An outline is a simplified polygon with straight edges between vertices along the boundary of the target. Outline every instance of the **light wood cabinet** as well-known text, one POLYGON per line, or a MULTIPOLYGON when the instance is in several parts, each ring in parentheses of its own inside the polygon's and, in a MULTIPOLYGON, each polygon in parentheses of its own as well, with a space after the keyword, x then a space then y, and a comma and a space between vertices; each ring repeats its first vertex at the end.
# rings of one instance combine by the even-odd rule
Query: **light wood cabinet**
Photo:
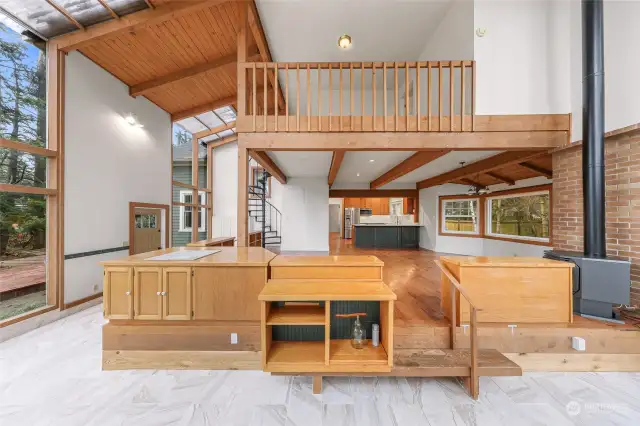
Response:
POLYGON ((344 198, 344 208, 366 208, 371 209, 373 215, 390 215, 389 198, 380 197, 382 198, 344 198))
POLYGON ((134 307, 134 319, 147 320, 158 320, 162 318, 162 293, 163 289, 162 280, 162 268, 156 267, 136 267, 134 270, 133 289, 134 307))
POLYGON ((133 318, 133 303, 132 296, 133 268, 127 267, 105 267, 104 274, 103 289, 104 317, 110 319, 129 319, 133 318))
POLYGON ((163 268, 162 293, 162 319, 167 320, 189 320, 192 315, 192 308, 191 285, 192 271, 190 267, 171 267, 169 268, 163 268))

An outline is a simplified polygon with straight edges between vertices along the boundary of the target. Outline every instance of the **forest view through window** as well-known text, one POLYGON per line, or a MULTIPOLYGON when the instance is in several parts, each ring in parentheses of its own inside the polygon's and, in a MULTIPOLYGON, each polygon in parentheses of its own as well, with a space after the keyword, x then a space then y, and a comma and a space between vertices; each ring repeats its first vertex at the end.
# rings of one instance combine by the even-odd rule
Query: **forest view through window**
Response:
POLYGON ((488 199, 489 207, 491 214, 491 221, 490 234, 497 236, 504 236, 545 241, 549 241, 550 231, 550 200, 549 191, 540 193, 522 194, 518 195, 490 198, 488 199))
MULTIPOLYGON (((21 187, 37 188, 47 188, 47 158, 15 149, 0 147, 0 184, 7 185, 0 193, 0 321, 46 305, 46 195, 21 193, 21 187)), ((33 36, 0 13, 0 138, 6 141, 46 148, 47 117, 46 110, 46 43, 33 36)))

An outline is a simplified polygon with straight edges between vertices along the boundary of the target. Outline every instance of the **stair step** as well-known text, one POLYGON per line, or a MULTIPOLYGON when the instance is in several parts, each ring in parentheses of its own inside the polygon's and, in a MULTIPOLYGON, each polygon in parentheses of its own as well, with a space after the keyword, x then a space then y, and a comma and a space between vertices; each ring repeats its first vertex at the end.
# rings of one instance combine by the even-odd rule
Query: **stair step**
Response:
MULTIPOLYGON (((394 366, 390 374, 394 376, 417 377, 448 377, 453 376, 466 377, 470 376, 470 349, 425 349, 423 350, 394 350, 394 366)), ((478 353, 478 376, 522 376, 522 368, 495 349, 480 349, 478 353)))

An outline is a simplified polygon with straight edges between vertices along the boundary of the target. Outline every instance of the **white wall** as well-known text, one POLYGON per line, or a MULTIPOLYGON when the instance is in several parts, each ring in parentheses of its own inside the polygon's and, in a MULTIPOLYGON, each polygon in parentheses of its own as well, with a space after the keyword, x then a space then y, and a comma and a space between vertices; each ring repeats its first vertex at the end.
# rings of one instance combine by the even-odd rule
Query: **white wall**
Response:
POLYGON ((215 237, 235 237, 237 234, 237 212, 238 190, 238 152, 237 143, 230 143, 221 146, 214 149, 213 162, 213 180, 214 184, 213 193, 213 222, 212 235, 215 237))
MULTIPOLYGON (((637 73, 640 68, 640 28, 638 24, 640 17, 640 2, 634 1, 604 0, 605 90, 605 131, 615 130, 640 122, 640 80, 637 73)), ((571 2, 571 72, 572 128, 572 141, 582 140, 582 74, 581 11, 580 2, 571 2)))
POLYGON ((281 251, 316 251, 329 252, 329 213, 328 209, 329 199, 329 189, 326 177, 320 178, 289 178, 286 185, 282 185, 282 204, 283 222, 281 251))
POLYGON ((474 2, 469 0, 452 0, 448 10, 433 33, 429 38, 419 58, 421 60, 469 60, 474 58, 474 2))
MULTIPOLYGON (((171 122, 169 114, 143 98, 130 98, 128 87, 79 53, 73 51, 66 58, 65 144, 65 255, 129 245, 129 216, 128 203, 132 201, 165 204, 171 204, 171 122), (124 121, 123 114, 131 112, 137 115, 144 128, 133 128, 124 121)), ((97 262, 129 254, 125 251, 115 253, 65 260, 65 303, 89 296, 102 290, 102 269, 97 262)))
POLYGON ((570 94, 568 80, 570 71, 569 38, 570 27, 568 2, 561 0, 475 0, 474 5, 474 28, 487 29, 484 37, 475 37, 474 56, 476 63, 476 114, 524 114, 567 113, 571 111, 570 94))
MULTIPOLYGON (((467 193, 468 186, 452 184, 448 184, 420 190, 419 194, 420 206, 420 212, 419 219, 422 226, 420 230, 420 247, 425 249, 442 253, 477 256, 524 256, 541 257, 549 247, 522 243, 509 242, 483 238, 474 238, 438 235, 439 220, 438 207, 439 209, 438 197, 445 195, 458 195, 467 193)), ((494 185, 489 188, 494 191, 508 188, 513 189, 535 186, 552 182, 544 177, 537 177, 516 182, 515 186, 505 187, 506 184, 494 185)))

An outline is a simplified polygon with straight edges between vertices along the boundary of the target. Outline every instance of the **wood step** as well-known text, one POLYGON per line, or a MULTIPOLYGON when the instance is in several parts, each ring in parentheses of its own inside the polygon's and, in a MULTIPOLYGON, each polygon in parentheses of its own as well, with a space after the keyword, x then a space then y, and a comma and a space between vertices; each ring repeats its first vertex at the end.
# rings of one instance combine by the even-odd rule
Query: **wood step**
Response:
MULTIPOLYGON (((394 366, 389 376, 420 377, 447 377, 456 376, 465 377, 470 375, 470 351, 466 349, 430 349, 426 350, 396 350, 394 354, 394 366)), ((496 350, 492 349, 480 349, 478 353, 478 376, 522 376, 522 370, 520 366, 496 350)))

